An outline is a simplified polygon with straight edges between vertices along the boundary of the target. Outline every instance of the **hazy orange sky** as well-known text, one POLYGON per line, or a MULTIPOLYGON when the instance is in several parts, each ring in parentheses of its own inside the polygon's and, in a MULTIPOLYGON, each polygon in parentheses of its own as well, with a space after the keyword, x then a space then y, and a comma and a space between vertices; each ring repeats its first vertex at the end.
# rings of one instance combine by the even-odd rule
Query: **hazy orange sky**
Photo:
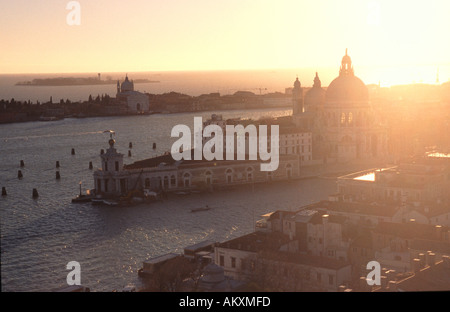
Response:
POLYGON ((450 76, 444 76, 446 68, 450 68, 450 0, 417 1, 413 0, 316 0, 312 1, 288 0, 134 0, 130 1, 104 0, 79 0, 81 8, 81 26, 69 26, 65 20, 70 11, 66 9, 67 0, 50 0, 40 1, 16 0, 0 2, 0 28, 2 47, 0 54, 0 73, 127 72, 140 71, 258 69, 317 67, 337 66, 347 47, 356 67, 384 67, 433 68, 433 78, 437 68, 441 68, 442 81, 446 81, 450 76))

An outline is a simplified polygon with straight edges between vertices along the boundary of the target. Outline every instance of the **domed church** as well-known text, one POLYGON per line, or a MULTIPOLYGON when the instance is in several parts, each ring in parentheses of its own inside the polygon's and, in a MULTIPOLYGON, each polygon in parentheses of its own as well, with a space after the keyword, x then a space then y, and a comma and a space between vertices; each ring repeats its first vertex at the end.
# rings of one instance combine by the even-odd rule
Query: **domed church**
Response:
POLYGON ((137 114, 141 114, 145 113, 149 111, 149 99, 147 95, 143 93, 134 90, 134 82, 129 80, 127 74, 125 80, 121 84, 117 80, 117 92, 116 97, 120 103, 127 107, 127 113, 137 114))
POLYGON ((347 52, 342 59, 339 74, 330 84, 326 90, 322 88, 318 73, 316 73, 313 86, 303 97, 299 82, 295 81, 293 95, 293 121, 300 127, 304 127, 307 131, 311 131, 313 136, 313 159, 321 159, 325 162, 333 160, 339 162, 357 159, 365 159, 385 156, 387 151, 387 129, 377 119, 370 103, 368 89, 362 80, 355 75, 351 59, 347 52))

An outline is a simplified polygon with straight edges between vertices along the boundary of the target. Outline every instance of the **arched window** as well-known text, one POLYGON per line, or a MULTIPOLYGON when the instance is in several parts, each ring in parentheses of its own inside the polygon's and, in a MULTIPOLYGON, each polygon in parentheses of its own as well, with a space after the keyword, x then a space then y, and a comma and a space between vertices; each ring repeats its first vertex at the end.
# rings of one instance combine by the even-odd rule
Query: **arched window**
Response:
POLYGON ((185 172, 187 173, 183 174, 183 179, 184 187, 190 187, 191 185, 191 174, 189 172, 185 172))
POLYGON ((346 115, 347 114, 343 113, 341 115, 341 124, 342 126, 345 125, 346 121, 346 115))
POLYGON ((353 121, 353 116, 352 112, 349 112, 348 117, 348 124, 351 125, 352 125, 353 121))
POLYGON ((176 179, 175 175, 172 175, 171 178, 171 186, 176 186, 176 179))
POLYGON ((225 173, 226 177, 227 184, 228 183, 232 183, 233 181, 233 170, 230 168, 228 168, 225 173))
POLYGON ((289 162, 286 166, 286 174, 287 178, 291 178, 292 176, 292 166, 289 162))
POLYGON ((150 188, 150 180, 151 179, 147 178, 146 177, 145 181, 144 185, 145 183, 145 188, 148 189, 150 188))
POLYGON ((206 171, 205 174, 205 181, 207 185, 213 184, 212 183, 212 175, 211 171, 206 171))
POLYGON ((168 176, 164 176, 164 182, 163 187, 164 189, 168 189, 169 187, 169 178, 168 176))
POLYGON ((246 176, 248 182, 253 181, 253 169, 252 167, 248 167, 246 170, 246 176))

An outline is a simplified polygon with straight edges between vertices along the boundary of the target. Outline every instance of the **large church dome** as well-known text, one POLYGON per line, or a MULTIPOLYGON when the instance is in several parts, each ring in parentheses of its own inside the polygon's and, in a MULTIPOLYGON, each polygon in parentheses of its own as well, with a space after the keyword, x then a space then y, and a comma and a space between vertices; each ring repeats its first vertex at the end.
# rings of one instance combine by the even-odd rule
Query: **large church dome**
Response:
POLYGON ((351 59, 347 54, 347 49, 346 51, 346 55, 343 57, 341 66, 339 76, 331 82, 327 89, 326 94, 326 98, 327 102, 340 101, 368 101, 369 97, 367 88, 363 81, 354 75, 353 66, 352 68, 351 59))
POLYGON ((134 91, 134 84, 131 80, 130 82, 127 75, 125 79, 125 80, 121 85, 121 92, 134 91))

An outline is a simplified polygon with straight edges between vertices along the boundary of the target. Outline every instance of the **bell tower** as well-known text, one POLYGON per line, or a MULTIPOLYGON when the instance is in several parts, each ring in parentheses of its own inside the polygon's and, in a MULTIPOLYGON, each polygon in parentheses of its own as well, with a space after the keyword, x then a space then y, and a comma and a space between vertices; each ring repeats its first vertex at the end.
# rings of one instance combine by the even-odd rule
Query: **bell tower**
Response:
POLYGON ((351 75, 349 76, 354 76, 354 72, 351 59, 348 55, 347 50, 346 48, 345 56, 342 59, 339 75, 342 76, 351 75))
POLYGON ((108 142, 110 147, 106 151, 100 155, 102 168, 94 172, 94 177, 95 189, 97 194, 115 195, 123 193, 126 191, 126 180, 124 176, 123 165, 123 154, 117 152, 116 148, 114 147, 115 141, 111 136, 115 133, 109 129, 107 132, 110 132, 110 138, 108 142))
POLYGON ((293 115, 298 115, 303 113, 303 91, 301 87, 301 84, 298 78, 299 77, 297 77, 294 83, 294 87, 292 93, 293 113, 293 115))
POLYGON ((114 148, 115 141, 112 137, 112 133, 111 137, 108 142, 110 147, 107 149, 105 153, 101 155, 102 166, 102 170, 106 173, 111 172, 118 172, 122 170, 123 166, 123 154, 117 152, 116 148, 114 148))

